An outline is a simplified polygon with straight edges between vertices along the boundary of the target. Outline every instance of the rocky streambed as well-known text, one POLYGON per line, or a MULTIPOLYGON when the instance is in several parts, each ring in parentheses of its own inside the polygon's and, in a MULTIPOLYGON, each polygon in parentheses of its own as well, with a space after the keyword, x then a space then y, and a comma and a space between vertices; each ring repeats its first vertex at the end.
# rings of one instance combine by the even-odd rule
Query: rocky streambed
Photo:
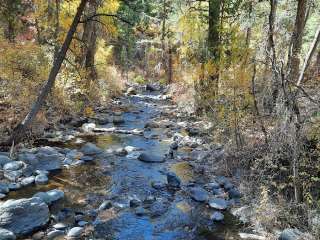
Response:
POLYGON ((32 149, 22 149, 11 159, 8 153, 0 153, 0 164, 2 171, 0 186, 0 239, 62 239, 66 238, 91 239, 150 239, 154 240, 185 239, 242 239, 239 234, 242 224, 229 213, 230 209, 240 204, 241 194, 231 180, 223 176, 207 175, 201 165, 207 158, 212 160, 221 158, 224 149, 219 146, 211 145, 205 134, 206 129, 211 126, 207 123, 190 119, 179 112, 177 108, 166 96, 159 93, 144 92, 121 98, 113 103, 113 107, 96 109, 95 117, 74 119, 63 122, 58 130, 47 133, 45 138, 39 140, 39 146, 32 149))

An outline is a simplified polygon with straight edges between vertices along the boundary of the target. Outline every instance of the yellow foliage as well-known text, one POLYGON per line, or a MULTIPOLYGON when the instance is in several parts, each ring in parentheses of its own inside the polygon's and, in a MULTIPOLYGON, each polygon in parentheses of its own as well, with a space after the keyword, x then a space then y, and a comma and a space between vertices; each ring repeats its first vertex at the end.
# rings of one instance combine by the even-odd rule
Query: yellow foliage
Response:
POLYGON ((91 109, 93 108, 88 106, 86 107, 85 107, 83 112, 84 116, 89 117, 93 117, 95 114, 93 109, 91 109))

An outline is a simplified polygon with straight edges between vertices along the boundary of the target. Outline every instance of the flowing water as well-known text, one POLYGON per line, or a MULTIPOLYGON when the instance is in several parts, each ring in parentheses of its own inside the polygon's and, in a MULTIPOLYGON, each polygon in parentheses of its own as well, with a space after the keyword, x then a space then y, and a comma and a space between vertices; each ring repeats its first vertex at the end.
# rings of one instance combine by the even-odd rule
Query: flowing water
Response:
MULTIPOLYGON (((164 200, 163 204, 153 205, 149 208, 159 212, 163 206, 166 211, 156 216, 137 216, 131 208, 124 208, 120 210, 105 212, 99 215, 100 222, 94 230, 101 235, 112 233, 112 239, 138 239, 151 240, 192 239, 190 238, 213 240, 231 239, 239 240, 238 234, 240 226, 237 220, 228 213, 225 214, 225 221, 220 224, 211 223, 201 218, 210 214, 210 210, 203 204, 196 203, 189 198, 185 192, 177 193, 167 190, 157 191, 151 187, 151 181, 166 182, 165 169, 175 172, 181 179, 185 183, 194 181, 202 177, 195 174, 191 165, 184 161, 168 160, 164 163, 147 163, 126 157, 109 154, 99 158, 91 164, 76 166, 71 166, 50 174, 50 182, 46 185, 32 185, 17 191, 11 191, 8 197, 14 199, 30 197, 37 192, 59 188, 65 192, 65 198, 52 207, 52 212, 57 213, 62 210, 69 209, 76 211, 82 211, 97 208, 104 199, 111 199, 118 204, 126 204, 129 196, 135 196, 141 199, 145 199, 149 196, 154 196, 158 199, 164 200)), ((105 150, 128 146, 138 147, 154 155, 163 156, 168 151, 170 140, 166 134, 167 129, 160 128, 145 132, 144 136, 107 133, 95 136, 85 136, 65 143, 63 147, 68 148, 80 148, 82 144, 77 142, 91 142, 105 150)), ((124 113, 125 123, 116 126, 123 129, 143 129, 146 122, 155 117, 159 116, 159 109, 169 103, 163 101, 153 100, 157 96, 130 97, 126 100, 130 110, 124 113)), ((189 149, 181 149, 178 154, 188 154, 189 149)), ((112 123, 100 127, 112 127, 112 123)), ((183 130, 178 130, 183 134, 183 130)))

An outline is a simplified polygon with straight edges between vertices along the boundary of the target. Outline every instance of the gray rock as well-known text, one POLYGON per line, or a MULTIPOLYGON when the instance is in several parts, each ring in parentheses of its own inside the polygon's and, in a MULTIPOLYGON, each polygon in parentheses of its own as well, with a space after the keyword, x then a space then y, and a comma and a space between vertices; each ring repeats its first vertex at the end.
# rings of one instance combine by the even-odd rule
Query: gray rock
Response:
POLYGON ((54 239, 60 236, 64 235, 64 231, 58 230, 52 230, 54 231, 50 231, 47 235, 47 239, 50 240, 54 239))
POLYGON ((124 148, 127 153, 131 153, 132 152, 141 150, 142 149, 132 146, 127 146, 124 148))
POLYGON ((64 192, 60 190, 56 189, 45 192, 40 192, 36 193, 33 197, 37 197, 39 198, 46 203, 50 205, 51 204, 54 202, 59 200, 63 198, 64 196, 64 192))
POLYGON ((84 220, 78 222, 78 226, 83 227, 86 225, 88 225, 88 222, 86 221, 82 221, 84 220))
POLYGON ((76 222, 81 221, 84 219, 84 215, 82 214, 79 214, 75 215, 75 221, 78 221, 76 222))
POLYGON ((52 189, 54 190, 47 191, 47 193, 49 197, 49 199, 51 203, 59 200, 63 198, 64 198, 64 192, 60 190, 56 189, 52 189))
POLYGON ((256 240, 267 240, 266 237, 254 234, 244 233, 239 233, 239 235, 241 239, 256 240))
POLYGON ((83 165, 85 162, 81 160, 78 160, 70 164, 73 166, 76 166, 83 165))
POLYGON ((181 184, 181 180, 179 178, 175 173, 170 172, 166 174, 167 178, 168 186, 170 187, 179 188, 181 184))
POLYGON ((169 208, 168 203, 161 201, 157 201, 155 202, 150 206, 149 210, 152 217, 157 217, 161 216, 167 212, 169 208))
POLYGON ((17 190, 21 188, 23 186, 19 183, 9 183, 8 186, 9 190, 17 190))
POLYGON ((22 153, 18 155, 19 162, 20 161, 21 161, 29 165, 31 165, 36 166, 34 165, 38 164, 39 160, 37 158, 35 154, 29 153, 22 153))
POLYGON ((49 180, 47 176, 47 175, 39 174, 41 175, 37 175, 35 178, 35 183, 39 185, 43 185, 47 184, 49 180))
POLYGON ((99 154, 103 152, 102 149, 98 148, 95 144, 91 143, 87 143, 79 150, 86 155, 94 155, 99 154))
POLYGON ((224 215, 221 213, 217 211, 215 211, 210 217, 211 220, 219 222, 219 221, 223 221, 224 219, 224 215))
POLYGON ((98 210, 101 211, 108 209, 110 209, 112 206, 112 202, 108 200, 106 201, 105 201, 99 206, 98 210))
POLYGON ((64 158, 64 156, 63 155, 59 153, 55 154, 51 154, 37 153, 37 155, 36 155, 39 161, 38 160, 38 164, 37 164, 33 167, 38 170, 43 170, 47 171, 60 170, 62 167, 62 162, 64 158))
POLYGON ((43 226, 48 222, 49 218, 49 211, 48 207, 41 199, 37 198, 29 198, 31 199, 8 200, 0 205, 0 227, 7 229, 11 231, 18 236, 30 233, 36 229, 43 226))
POLYGON ((6 196, 6 194, 0 193, 0 199, 4 199, 6 196))
POLYGON ((0 193, 1 193, 5 194, 9 192, 9 189, 8 184, 4 183, 0 183, 0 193))
POLYGON ((144 127, 145 128, 158 128, 161 126, 156 122, 147 122, 144 127))
POLYGON ((34 167, 31 165, 27 165, 22 169, 21 170, 23 174, 23 176, 28 177, 32 176, 34 172, 34 167))
POLYGON ((105 124, 109 123, 110 119, 109 121, 109 116, 105 115, 102 115, 98 117, 97 122, 97 123, 101 125, 105 125, 105 124))
POLYGON ((219 198, 215 198, 210 200, 209 201, 209 206, 212 208, 219 210, 223 210, 227 209, 228 205, 228 203, 225 199, 219 198))
POLYGON ((7 179, 11 181, 15 181, 23 175, 23 171, 21 170, 17 170, 19 171, 8 171, 10 172, 6 171, 4 173, 4 177, 7 179))
POLYGON ((141 200, 134 198, 135 199, 131 199, 129 202, 129 206, 133 208, 140 206, 142 202, 141 200))
POLYGON ((49 155, 55 155, 59 153, 55 148, 48 146, 45 146, 38 148, 38 153, 49 155))
POLYGON ((216 188, 212 189, 212 194, 218 196, 224 195, 225 192, 224 192, 222 188, 216 188))
POLYGON ((147 214, 147 212, 145 208, 141 207, 137 207, 135 210, 135 214, 138 216, 143 216, 147 214))
POLYGON ((226 182, 228 183, 224 184, 224 189, 228 191, 229 190, 235 187, 234 186, 231 182, 226 182))
POLYGON ((170 144, 170 148, 173 150, 177 150, 178 148, 178 143, 175 141, 170 144))
POLYGON ((226 184, 230 183, 230 180, 227 178, 223 176, 220 176, 216 178, 216 181, 222 186, 226 185, 226 184))
POLYGON ((15 240, 16 238, 16 237, 14 233, 6 229, 0 228, 0 240, 15 240))
POLYGON ((94 123, 84 123, 81 128, 84 132, 91 132, 96 128, 96 124, 94 123))
POLYGON ((24 167, 24 163, 21 161, 11 161, 13 162, 6 163, 3 167, 4 170, 7 171, 16 171, 22 169, 24 167))
POLYGON ((302 232, 297 229, 288 228, 284 230, 280 233, 279 240, 296 240, 300 239, 300 238, 303 234, 302 232))
POLYGON ((6 164, 12 161, 9 157, 4 155, 0 155, 0 166, 2 167, 6 164))
POLYGON ((135 88, 134 87, 130 87, 128 88, 126 93, 128 94, 126 95, 136 95, 137 93, 135 88))
POLYGON ((57 223, 52 226, 57 230, 63 230, 67 228, 67 225, 63 223, 57 223))
POLYGON ((72 162, 73 160, 69 158, 65 158, 63 161, 64 166, 65 165, 69 165, 73 163, 72 162))
POLYGON ((204 186, 205 188, 210 190, 215 189, 216 189, 220 188, 220 184, 215 181, 213 181, 209 183, 204 186))
POLYGON ((70 229, 67 234, 67 237, 76 238, 80 237, 83 231, 83 228, 81 227, 75 227, 71 229, 70 229))
POLYGON ((209 193, 204 189, 200 187, 194 187, 190 189, 190 194, 192 199, 199 202, 204 202, 208 201, 209 197, 209 193))
POLYGON ((35 177, 33 176, 29 176, 31 177, 27 177, 23 179, 22 178, 21 185, 23 186, 27 186, 33 184, 35 180, 35 177))
POLYGON ((240 198, 241 196, 241 195, 240 191, 234 188, 233 188, 229 190, 228 191, 229 198, 232 198, 230 199, 235 198, 240 198))
POLYGON ((129 153, 124 149, 126 148, 118 148, 115 150, 115 154, 118 156, 125 156, 129 153))
POLYGON ((42 231, 38 231, 40 232, 36 232, 36 233, 32 235, 32 240, 43 240, 44 236, 45 238, 45 233, 42 231))
POLYGON ((38 175, 47 175, 45 176, 49 175, 49 171, 43 170, 37 170, 34 172, 38 175))
POLYGON ((165 162, 165 159, 163 157, 151 155, 152 154, 141 153, 138 158, 138 160, 145 162, 152 163, 160 163, 165 162))

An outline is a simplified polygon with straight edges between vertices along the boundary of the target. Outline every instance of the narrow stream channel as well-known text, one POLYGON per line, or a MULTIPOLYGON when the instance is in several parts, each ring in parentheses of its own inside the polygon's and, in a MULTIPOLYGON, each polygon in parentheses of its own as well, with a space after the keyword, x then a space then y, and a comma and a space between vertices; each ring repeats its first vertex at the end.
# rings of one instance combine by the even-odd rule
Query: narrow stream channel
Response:
MULTIPOLYGON (((118 156, 110 151, 121 147, 132 146, 143 150, 155 156, 163 157, 168 151, 171 138, 167 133, 177 131, 184 135, 183 129, 176 128, 170 129, 154 128, 149 131, 145 131, 143 136, 136 135, 105 133, 100 135, 79 137, 64 144, 59 148, 80 149, 85 142, 91 142, 107 152, 93 162, 88 164, 76 166, 68 166, 57 172, 50 173, 48 185, 32 185, 16 191, 11 191, 8 195, 9 199, 29 198, 39 191, 46 191, 57 188, 63 190, 65 194, 64 199, 51 206, 52 215, 59 215, 62 211, 87 212, 98 208, 101 203, 109 198, 119 208, 98 215, 98 218, 87 218, 94 226, 94 232, 91 238, 115 239, 124 240, 128 239, 161 240, 179 239, 240 240, 238 235, 241 225, 232 215, 226 212, 224 221, 218 224, 208 220, 208 216, 212 211, 204 204, 193 201, 184 190, 177 192, 169 190, 157 190, 151 187, 151 182, 157 182, 166 183, 165 171, 172 171, 181 179, 184 186, 201 180, 201 176, 195 174, 189 162, 170 159, 162 163, 148 163, 137 160, 133 154, 118 156), (154 196, 157 203, 146 203, 147 214, 136 214, 138 210, 128 206, 128 199, 133 197, 145 201, 154 196)), ((151 96, 130 97, 125 100, 129 110, 123 114, 124 118, 124 123, 116 126, 122 129, 143 129, 145 123, 160 115, 159 107, 167 106, 169 102, 157 100, 156 94, 151 96)), ((190 150, 181 148, 176 155, 188 155, 190 150)), ((74 219, 66 220, 68 224, 74 224, 74 219)), ((114 125, 109 123, 100 127, 111 127, 114 125)))

